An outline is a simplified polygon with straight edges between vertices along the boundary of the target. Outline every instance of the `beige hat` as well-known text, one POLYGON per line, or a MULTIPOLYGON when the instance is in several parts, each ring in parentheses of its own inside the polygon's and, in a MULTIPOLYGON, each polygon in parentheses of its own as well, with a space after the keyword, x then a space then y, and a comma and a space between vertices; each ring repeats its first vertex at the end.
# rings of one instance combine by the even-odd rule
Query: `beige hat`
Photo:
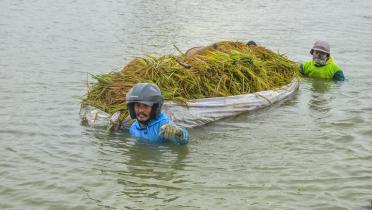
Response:
POLYGON ((314 50, 323 52, 328 54, 329 56, 330 54, 330 44, 329 46, 328 42, 324 41, 319 41, 319 40, 315 42, 313 47, 312 48, 310 52, 310 54, 314 54, 313 53, 314 50))

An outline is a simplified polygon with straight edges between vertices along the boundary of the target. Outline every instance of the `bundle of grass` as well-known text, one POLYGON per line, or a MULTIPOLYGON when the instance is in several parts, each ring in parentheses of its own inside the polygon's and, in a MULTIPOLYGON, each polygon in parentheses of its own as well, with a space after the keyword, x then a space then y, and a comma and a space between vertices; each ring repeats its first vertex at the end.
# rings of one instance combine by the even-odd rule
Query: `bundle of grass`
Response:
POLYGON ((203 48, 191 56, 186 56, 182 53, 180 56, 168 55, 159 57, 147 56, 134 59, 120 71, 94 76, 97 82, 89 86, 88 95, 81 101, 82 105, 90 105, 112 114, 119 110, 122 110, 121 120, 125 119, 128 115, 125 104, 125 95, 134 84, 141 82, 148 82, 157 84, 161 90, 165 100, 170 100, 187 105, 187 100, 203 98, 227 96, 245 94, 266 90, 273 90, 288 84, 293 80, 294 76, 298 76, 298 65, 284 56, 273 52, 261 46, 248 46, 242 42, 222 41, 203 48))

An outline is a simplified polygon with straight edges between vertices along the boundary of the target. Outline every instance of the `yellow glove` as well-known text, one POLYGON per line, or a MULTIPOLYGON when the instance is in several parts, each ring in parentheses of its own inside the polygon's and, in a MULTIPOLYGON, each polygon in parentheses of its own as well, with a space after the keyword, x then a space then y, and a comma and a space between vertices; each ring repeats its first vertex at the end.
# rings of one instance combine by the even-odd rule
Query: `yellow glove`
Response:
POLYGON ((177 137, 180 137, 182 132, 180 128, 178 126, 171 124, 164 124, 160 129, 160 135, 167 139, 172 140, 173 140, 177 137))

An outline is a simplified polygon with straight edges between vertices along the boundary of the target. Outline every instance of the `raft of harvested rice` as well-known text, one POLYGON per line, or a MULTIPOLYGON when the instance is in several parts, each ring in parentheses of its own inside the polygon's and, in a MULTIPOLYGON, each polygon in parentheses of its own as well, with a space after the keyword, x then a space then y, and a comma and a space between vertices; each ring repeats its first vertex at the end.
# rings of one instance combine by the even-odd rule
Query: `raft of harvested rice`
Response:
POLYGON ((97 81, 89 86, 87 96, 81 101, 82 106, 90 105, 108 113, 112 114, 119 110, 122 110, 120 120, 125 119, 128 115, 125 103, 125 95, 134 84, 141 82, 149 82, 157 84, 161 90, 165 100, 172 100, 187 105, 187 100, 245 94, 266 90, 273 90, 288 84, 293 80, 294 76, 298 77, 299 68, 297 64, 281 54, 275 53, 262 46, 246 46, 244 42, 222 41, 204 48, 191 56, 186 56, 182 54, 178 56, 170 55, 166 55, 159 57, 147 56, 135 58, 120 71, 93 76, 97 81))

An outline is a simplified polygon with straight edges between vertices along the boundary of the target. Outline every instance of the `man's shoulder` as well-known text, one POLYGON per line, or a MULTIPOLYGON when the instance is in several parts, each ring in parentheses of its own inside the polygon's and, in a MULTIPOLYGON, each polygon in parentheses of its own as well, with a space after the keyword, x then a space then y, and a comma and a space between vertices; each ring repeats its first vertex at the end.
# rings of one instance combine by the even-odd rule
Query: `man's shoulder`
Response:
POLYGON ((133 120, 135 121, 130 125, 129 129, 130 131, 136 129, 136 131, 139 127, 138 121, 137 120, 133 120))
POLYGON ((313 62, 312 60, 307 60, 309 61, 306 61, 302 64, 300 66, 300 70, 302 74, 307 74, 310 70, 311 68, 312 70, 313 62))
POLYGON ((165 120, 163 119, 170 120, 169 116, 164 112, 161 112, 159 116, 159 118, 165 120))
POLYGON ((164 124, 167 123, 172 122, 172 121, 166 113, 162 112, 159 116, 156 121, 156 123, 164 124))
POLYGON ((337 71, 341 70, 341 68, 338 64, 334 63, 331 64, 331 65, 334 70, 337 71))
POLYGON ((150 122, 148 126, 160 126, 167 123, 172 123, 172 121, 165 113, 161 113, 158 117, 150 122))
POLYGON ((309 61, 305 61, 302 65, 304 66, 308 66, 312 64, 314 62, 311 60, 307 60, 309 61))

